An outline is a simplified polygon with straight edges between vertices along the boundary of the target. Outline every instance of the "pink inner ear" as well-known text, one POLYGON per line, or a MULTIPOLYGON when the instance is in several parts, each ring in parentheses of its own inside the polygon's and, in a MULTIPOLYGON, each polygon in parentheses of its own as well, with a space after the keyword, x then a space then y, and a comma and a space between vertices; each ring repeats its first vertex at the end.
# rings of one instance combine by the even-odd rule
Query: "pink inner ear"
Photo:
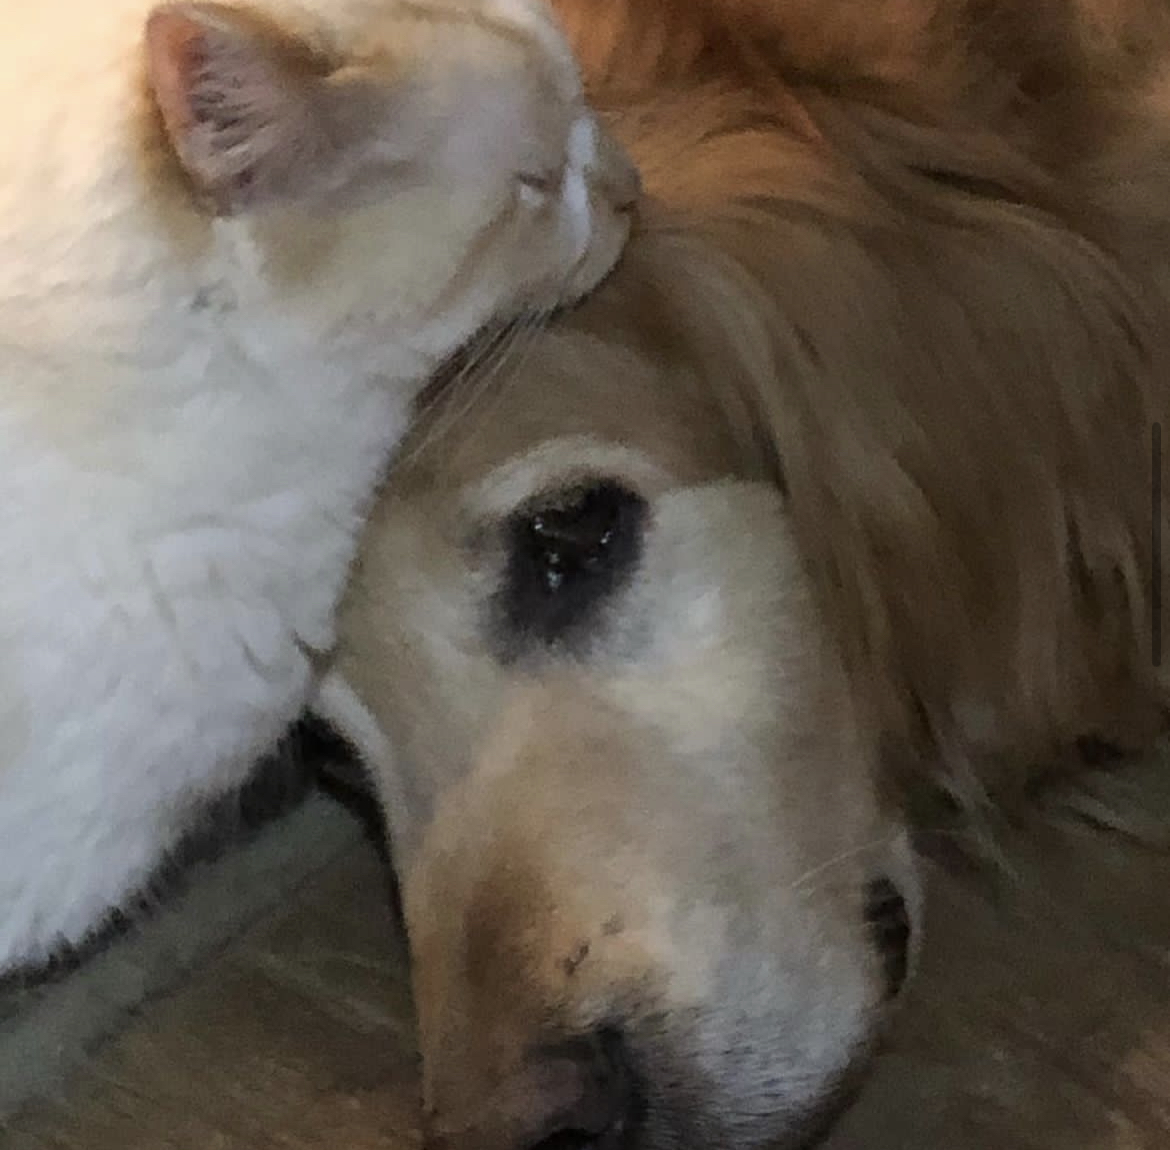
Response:
POLYGON ((203 62, 206 27, 178 5, 168 5, 153 10, 147 20, 145 31, 149 80, 169 135, 176 141, 186 135, 194 125, 195 115, 191 97, 194 77, 199 71, 203 62))

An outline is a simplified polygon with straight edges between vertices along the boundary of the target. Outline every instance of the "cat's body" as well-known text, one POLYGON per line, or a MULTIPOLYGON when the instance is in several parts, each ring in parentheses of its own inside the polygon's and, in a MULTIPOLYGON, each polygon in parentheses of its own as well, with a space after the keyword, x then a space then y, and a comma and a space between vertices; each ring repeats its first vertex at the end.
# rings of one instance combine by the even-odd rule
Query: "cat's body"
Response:
POLYGON ((346 0, 295 9, 266 3, 265 16, 194 4, 150 13, 146 0, 50 0, 7 12, 0 84, 11 117, 0 145, 0 782, 0 971, 43 959, 62 943, 80 940, 148 877, 201 802, 237 782, 301 709, 312 684, 314 655, 332 644, 334 611, 364 507, 428 371, 484 323, 526 308, 547 308, 584 292, 611 266, 625 239, 633 173, 584 108, 573 62, 539 3, 408 4, 346 0))

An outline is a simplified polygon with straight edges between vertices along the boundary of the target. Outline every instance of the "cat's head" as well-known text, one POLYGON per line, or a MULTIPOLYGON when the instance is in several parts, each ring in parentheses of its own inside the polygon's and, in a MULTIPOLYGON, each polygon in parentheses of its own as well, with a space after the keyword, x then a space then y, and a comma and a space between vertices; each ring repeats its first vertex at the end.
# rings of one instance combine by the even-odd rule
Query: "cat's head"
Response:
POLYGON ((569 303, 593 287, 612 267, 625 244, 638 191, 637 171, 585 102, 576 62, 543 0, 341 0, 295 8, 265 0, 254 7, 207 3, 168 4, 154 9, 146 26, 147 77, 165 142, 197 210, 210 216, 244 283, 236 286, 289 331, 358 354, 396 344, 410 370, 426 370, 488 321, 569 303))

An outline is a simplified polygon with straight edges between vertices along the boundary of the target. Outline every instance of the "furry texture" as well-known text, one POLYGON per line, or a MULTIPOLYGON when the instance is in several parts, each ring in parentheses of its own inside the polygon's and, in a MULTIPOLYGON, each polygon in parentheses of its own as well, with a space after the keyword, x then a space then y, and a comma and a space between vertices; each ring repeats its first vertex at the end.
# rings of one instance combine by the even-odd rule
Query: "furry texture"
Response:
POLYGON ((642 168, 651 203, 616 275, 579 312, 545 335, 491 403, 452 425, 441 396, 376 509, 344 616, 339 672, 355 693, 339 711, 379 774, 410 924, 430 1121, 438 1146, 520 1148, 583 1127, 602 1145, 756 1147, 797 1143, 880 1031, 889 989, 862 911, 865 884, 883 878, 905 897, 905 923, 919 930, 915 874, 900 837, 905 799, 940 781, 967 803, 1023 790, 1084 737, 1138 745, 1162 726, 1166 681, 1152 658, 1151 431, 1170 399, 1170 29, 1161 3, 992 0, 789 1, 558 0, 594 93, 642 168), (520 625, 514 570, 526 563, 526 582, 587 604, 586 625, 537 641, 520 625), (646 505, 637 536, 612 549, 589 517, 564 511, 615 484, 646 505), (599 1073, 596 1039, 616 1034, 637 1093, 600 1103, 557 1059, 599 1073), (555 1075, 557 1109, 541 1104, 541 1075, 555 1075), (624 569, 593 578, 620 554, 624 569))
POLYGON ((664 121, 643 155, 651 186, 676 211, 709 211, 720 192, 713 172, 727 171, 727 200, 700 222, 735 266, 694 289, 710 296, 732 281, 741 301, 702 326, 728 367, 711 377, 737 387, 782 463, 795 528, 893 767, 944 768, 967 795, 1014 784, 1061 760, 1084 735, 1139 746, 1164 723, 1165 680, 1155 665, 1150 431, 1168 415, 1166 317, 1169 300, 1165 190, 1170 183, 1170 28, 1158 4, 907 2, 883 3, 860 20, 851 5, 712 3, 658 17, 683 28, 659 46, 638 34, 648 8, 618 5, 603 37, 581 29, 577 43, 610 91, 709 73, 753 78, 757 94, 710 100, 690 177, 676 178, 663 157, 687 143, 664 121), (620 45, 651 44, 646 55, 627 59, 620 45))
POLYGON ((78 941, 142 883, 203 802, 238 782, 304 706, 316 657, 333 643, 333 614, 365 505, 427 373, 485 323, 570 302, 610 269, 626 237, 637 175, 585 106, 576 69, 556 24, 540 4, 351 2, 310 7, 274 3, 259 11, 211 4, 79 3, 62 0, 7 13, 0 87, 13 111, 1 145, 0 228, 0 548, 6 557, 0 618, 0 970, 42 959, 61 943, 78 941))

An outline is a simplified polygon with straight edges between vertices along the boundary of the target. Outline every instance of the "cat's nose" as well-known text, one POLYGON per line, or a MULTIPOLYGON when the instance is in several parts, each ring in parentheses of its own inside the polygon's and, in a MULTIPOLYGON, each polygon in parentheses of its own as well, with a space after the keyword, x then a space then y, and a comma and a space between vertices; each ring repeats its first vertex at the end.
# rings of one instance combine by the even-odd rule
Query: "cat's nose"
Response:
POLYGON ((642 194, 642 182, 639 170, 620 143, 607 133, 601 133, 597 167, 598 181, 608 200, 616 211, 629 212, 636 208, 642 194))

